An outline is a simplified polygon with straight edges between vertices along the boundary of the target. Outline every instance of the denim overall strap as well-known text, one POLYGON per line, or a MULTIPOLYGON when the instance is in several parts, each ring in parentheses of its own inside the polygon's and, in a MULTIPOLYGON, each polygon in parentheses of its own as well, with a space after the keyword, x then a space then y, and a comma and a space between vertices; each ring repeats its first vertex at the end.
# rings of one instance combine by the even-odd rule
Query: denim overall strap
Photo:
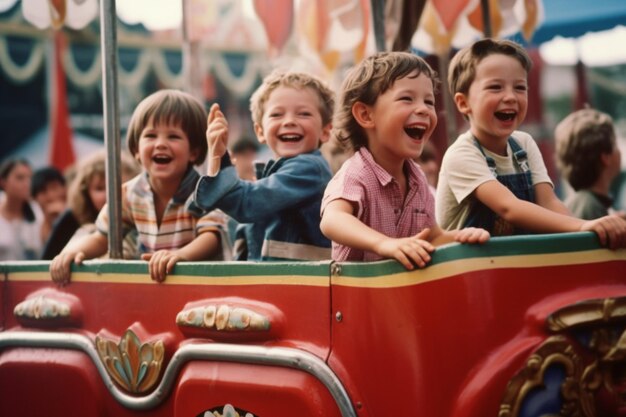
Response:
MULTIPOLYGON (((526 151, 511 137, 507 139, 512 151, 514 160, 522 172, 518 173, 502 175, 497 173, 495 160, 486 154, 478 141, 474 137, 474 142, 485 158, 486 162, 497 181, 509 189, 518 199, 533 202, 535 201, 533 184, 526 151)), ((529 232, 515 227, 497 216, 492 210, 476 199, 470 208, 470 212, 466 221, 463 227, 480 227, 489 231, 493 236, 497 236, 529 233, 529 232)))

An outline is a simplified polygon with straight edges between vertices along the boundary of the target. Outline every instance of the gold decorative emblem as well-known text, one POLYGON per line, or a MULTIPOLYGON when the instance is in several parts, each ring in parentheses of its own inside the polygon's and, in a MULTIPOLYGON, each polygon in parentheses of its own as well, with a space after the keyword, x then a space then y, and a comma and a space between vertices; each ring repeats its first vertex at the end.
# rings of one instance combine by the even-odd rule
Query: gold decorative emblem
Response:
POLYGON ((499 417, 517 417, 526 402, 534 400, 533 407, 543 406, 552 410, 550 413, 540 413, 552 417, 562 416, 586 417, 624 416, 626 403, 626 297, 620 297, 586 301, 566 306, 551 314, 546 320, 548 329, 557 334, 550 337, 539 346, 528 359, 524 368, 510 380, 500 407, 499 417), (550 393, 541 400, 531 399, 532 395, 540 391, 550 393), (546 377, 550 369, 559 376, 546 377))
POLYGON ((60 318, 66 318, 70 316, 70 306, 63 302, 41 295, 26 300, 18 304, 14 309, 14 315, 18 318, 24 318, 38 320, 46 320, 60 318))
POLYGON ((142 343, 134 332, 129 329, 124 334, 118 344, 117 342, 96 336, 96 347, 100 358, 111 378, 121 387, 134 394, 140 394, 149 391, 157 383, 164 358, 164 345, 162 341, 158 340, 154 342, 142 343))
POLYGON ((270 328, 270 322, 267 317, 249 309, 241 307, 233 307, 226 305, 208 305, 204 306, 186 309, 178 313, 176 319, 177 325, 218 330, 219 331, 268 331, 270 328))

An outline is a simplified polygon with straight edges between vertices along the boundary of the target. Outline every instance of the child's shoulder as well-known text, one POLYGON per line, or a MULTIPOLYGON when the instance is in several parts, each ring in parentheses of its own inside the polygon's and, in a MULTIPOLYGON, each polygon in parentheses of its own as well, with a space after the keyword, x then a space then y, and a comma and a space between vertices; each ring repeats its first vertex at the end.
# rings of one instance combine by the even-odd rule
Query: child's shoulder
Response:
POLYGON ((475 142, 475 140, 471 132, 468 131, 458 136, 456 140, 450 145, 444 154, 443 159, 443 163, 447 161, 455 161, 454 163, 467 157, 476 154, 480 154, 480 151, 475 142))
POLYGON ((326 172, 326 171, 330 172, 330 166, 327 160, 323 156, 319 150, 312 151, 314 152, 303 153, 287 159, 282 163, 279 169, 290 167, 296 167, 296 169, 303 170, 312 169, 326 172))
POLYGON ((536 143, 534 139, 531 134, 528 133, 523 131, 514 131, 511 135, 511 136, 522 148, 527 149, 529 145, 530 143, 530 147, 536 143))

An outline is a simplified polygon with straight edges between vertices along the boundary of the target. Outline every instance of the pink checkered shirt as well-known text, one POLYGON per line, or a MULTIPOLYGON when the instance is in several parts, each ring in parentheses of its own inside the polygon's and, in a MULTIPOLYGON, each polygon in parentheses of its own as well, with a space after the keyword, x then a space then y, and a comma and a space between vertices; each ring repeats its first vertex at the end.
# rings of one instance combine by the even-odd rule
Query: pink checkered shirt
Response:
MULTIPOLYGON (((436 225, 434 198, 428 186, 425 176, 417 164, 409 160, 405 162, 405 170, 408 174, 409 189, 405 200, 399 185, 388 172, 375 162, 369 150, 363 147, 344 163, 342 167, 328 184, 322 202, 322 214, 328 203, 339 198, 353 203, 357 208, 356 217, 365 224, 387 236, 396 238, 413 236, 425 228, 436 225)), ((378 254, 355 249, 332 242, 332 259, 338 261, 373 261, 382 259, 378 254)))

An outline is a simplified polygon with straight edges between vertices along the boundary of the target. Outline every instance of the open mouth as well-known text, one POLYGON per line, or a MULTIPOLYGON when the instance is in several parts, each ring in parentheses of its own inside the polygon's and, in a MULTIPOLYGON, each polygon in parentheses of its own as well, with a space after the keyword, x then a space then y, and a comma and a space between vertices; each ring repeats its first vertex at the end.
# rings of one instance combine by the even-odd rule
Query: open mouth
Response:
POLYGON ((503 121, 513 121, 517 114, 517 112, 511 111, 504 111, 502 112, 495 112, 495 116, 498 120, 503 121))
POLYGON ((404 128, 404 132, 405 131, 407 135, 415 139, 422 139, 424 135, 426 132, 426 128, 422 126, 409 126, 404 128))
POLYGON ((172 161, 172 158, 168 156, 161 155, 157 155, 152 158, 152 161, 157 164, 167 164, 172 161))
POLYGON ((285 142, 294 143, 300 141, 303 137, 302 135, 292 134, 287 134, 283 135, 279 135, 278 137, 281 142, 285 142))

